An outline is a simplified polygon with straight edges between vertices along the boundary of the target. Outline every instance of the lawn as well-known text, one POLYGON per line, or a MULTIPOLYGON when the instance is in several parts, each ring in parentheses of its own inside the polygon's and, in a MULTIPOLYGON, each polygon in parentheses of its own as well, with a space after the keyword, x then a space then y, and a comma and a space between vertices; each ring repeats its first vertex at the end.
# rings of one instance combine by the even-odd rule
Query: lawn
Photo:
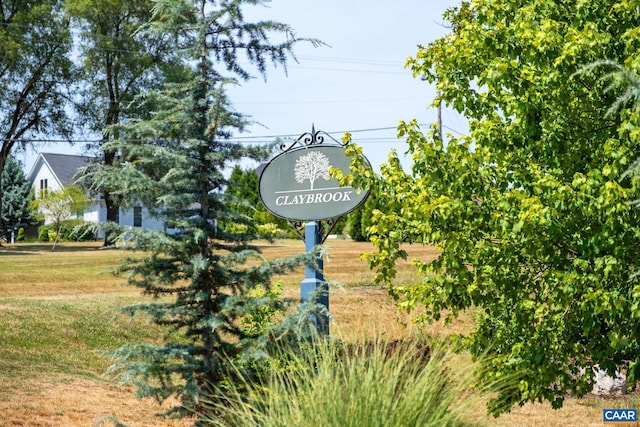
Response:
MULTIPOLYGON (((132 389, 121 387, 103 374, 111 362, 102 351, 115 348, 128 341, 157 340, 161 333, 143 319, 131 320, 117 315, 118 308, 143 299, 137 290, 127 286, 124 279, 107 273, 129 254, 115 249, 105 250, 97 243, 61 244, 53 253, 48 245, 22 244, 0 248, 0 406, 1 426, 59 427, 88 426, 103 416, 115 416, 133 427, 190 425, 185 420, 166 420, 156 417, 162 409, 155 401, 135 399, 132 389)), ((360 253, 371 250, 371 245, 344 240, 328 240, 329 255, 324 264, 325 278, 337 284, 331 289, 330 308, 332 315, 331 334, 347 340, 378 336, 391 339, 417 333, 435 335, 468 330, 473 326, 469 315, 446 329, 438 324, 419 326, 412 323, 411 316, 399 312, 384 290, 370 285, 373 275, 360 258, 360 253)), ((602 407, 638 407, 638 398, 628 397, 623 399, 568 399, 563 409, 554 412, 547 404, 527 405, 497 419, 487 417, 481 407, 473 413, 474 421, 490 426, 602 426, 602 407)), ((266 257, 273 258, 304 251, 304 243, 295 239, 261 244, 266 257)), ((300 271, 281 278, 285 296, 297 297, 304 272, 300 271)), ((408 247, 410 256, 426 259, 437 255, 432 247, 408 247)), ((400 266, 398 281, 410 281, 414 277, 409 262, 400 266)), ((456 363, 461 366, 468 362, 463 354, 456 363)))

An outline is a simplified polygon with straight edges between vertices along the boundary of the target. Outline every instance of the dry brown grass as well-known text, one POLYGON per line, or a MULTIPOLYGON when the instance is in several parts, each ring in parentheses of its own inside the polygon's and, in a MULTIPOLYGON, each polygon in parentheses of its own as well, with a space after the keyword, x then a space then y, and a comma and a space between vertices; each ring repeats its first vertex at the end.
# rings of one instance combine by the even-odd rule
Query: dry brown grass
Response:
MULTIPOLYGON (((0 372, 0 426, 26 426, 67 427, 92 425, 100 416, 113 415, 133 427, 167 426, 172 427, 189 425, 189 420, 165 420, 156 415, 163 410, 154 401, 136 399, 130 389, 120 387, 100 376, 100 369, 73 375, 39 370, 24 372, 14 370, 20 363, 11 364, 5 360, 0 372)), ((101 251, 99 244, 64 244, 51 254, 49 246, 21 245, 0 248, 0 314, 10 314, 16 300, 80 302, 109 299, 138 298, 137 291, 126 286, 123 279, 99 273, 117 265, 126 254, 116 250, 101 251), (42 265, 41 259, 47 259, 46 265, 42 265)), ((383 288, 370 286, 373 276, 359 254, 373 249, 369 244, 340 240, 330 240, 326 242, 330 252, 324 266, 325 278, 345 285, 330 290, 331 334, 349 340, 381 335, 392 339, 418 333, 437 335, 469 330, 472 321, 470 316, 464 316, 457 322, 445 328, 438 324, 417 326, 412 321, 412 316, 398 311, 394 303, 383 288)), ((486 416, 484 408, 478 408, 472 421, 491 426, 534 426, 567 427, 602 426, 602 407, 612 406, 607 402, 591 399, 568 399, 563 409, 554 412, 547 404, 527 405, 497 419, 486 416)), ((274 258, 305 251, 303 242, 291 240, 262 245, 265 257, 274 258)), ((304 273, 300 271, 295 274, 281 278, 285 296, 297 297, 304 273)), ((408 247, 410 256, 424 260, 436 256, 434 248, 408 247)), ((408 262, 400 266, 402 277, 410 277, 412 269, 408 262)), ((458 363, 465 364, 464 357, 458 363)))
POLYGON ((51 427, 90 426, 102 417, 112 416, 129 425, 139 427, 184 427, 192 424, 191 419, 171 420, 158 418, 157 412, 169 408, 168 403, 160 407, 154 400, 133 398, 131 390, 120 387, 103 380, 92 380, 54 376, 47 376, 43 378, 27 380, 22 383, 22 389, 9 399, 0 401, 1 425, 5 427, 21 426, 30 427, 51 427))

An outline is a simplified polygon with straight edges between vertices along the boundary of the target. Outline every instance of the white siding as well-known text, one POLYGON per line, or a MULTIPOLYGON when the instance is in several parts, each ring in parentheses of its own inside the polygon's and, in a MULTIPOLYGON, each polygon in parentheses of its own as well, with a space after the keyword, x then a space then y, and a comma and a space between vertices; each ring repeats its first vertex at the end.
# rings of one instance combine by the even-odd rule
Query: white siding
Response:
POLYGON ((97 223, 103 221, 106 216, 106 209, 104 208, 104 204, 100 202, 96 202, 85 209, 84 216, 85 221, 93 223, 97 223), (104 215, 101 215, 103 211, 104 211, 104 215))
MULTIPOLYGON (((146 208, 142 208, 142 227, 140 227, 144 229, 163 230, 163 222, 157 218, 150 216, 149 212, 146 208)), ((120 225, 129 227, 133 228, 134 224, 134 214, 133 209, 126 209, 128 210, 120 209, 120 225)))
POLYGON ((40 189, 40 182, 46 179, 47 185, 47 189, 54 191, 61 190, 61 184, 53 173, 46 165, 44 162, 39 162, 38 168, 33 176, 32 186, 37 198, 37 195, 40 189))

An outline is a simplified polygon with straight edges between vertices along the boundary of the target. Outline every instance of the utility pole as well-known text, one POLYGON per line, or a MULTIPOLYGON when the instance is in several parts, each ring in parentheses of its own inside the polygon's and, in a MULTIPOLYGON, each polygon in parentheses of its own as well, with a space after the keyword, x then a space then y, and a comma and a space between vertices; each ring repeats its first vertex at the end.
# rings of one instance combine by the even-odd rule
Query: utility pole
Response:
POLYGON ((438 130, 440 141, 444 142, 443 141, 443 136, 442 117, 442 100, 439 100, 438 108, 437 110, 438 130))

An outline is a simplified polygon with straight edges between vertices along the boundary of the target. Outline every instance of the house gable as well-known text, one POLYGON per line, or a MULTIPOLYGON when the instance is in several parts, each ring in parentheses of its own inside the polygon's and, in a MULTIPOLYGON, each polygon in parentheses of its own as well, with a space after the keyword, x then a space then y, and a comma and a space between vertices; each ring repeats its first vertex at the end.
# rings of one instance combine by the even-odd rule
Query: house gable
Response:
POLYGON ((47 180, 46 188, 58 190, 68 185, 73 184, 75 178, 79 170, 93 162, 95 158, 87 156, 70 155, 49 153, 41 153, 38 157, 29 175, 29 179, 33 188, 37 191, 41 186, 41 180, 47 180))

